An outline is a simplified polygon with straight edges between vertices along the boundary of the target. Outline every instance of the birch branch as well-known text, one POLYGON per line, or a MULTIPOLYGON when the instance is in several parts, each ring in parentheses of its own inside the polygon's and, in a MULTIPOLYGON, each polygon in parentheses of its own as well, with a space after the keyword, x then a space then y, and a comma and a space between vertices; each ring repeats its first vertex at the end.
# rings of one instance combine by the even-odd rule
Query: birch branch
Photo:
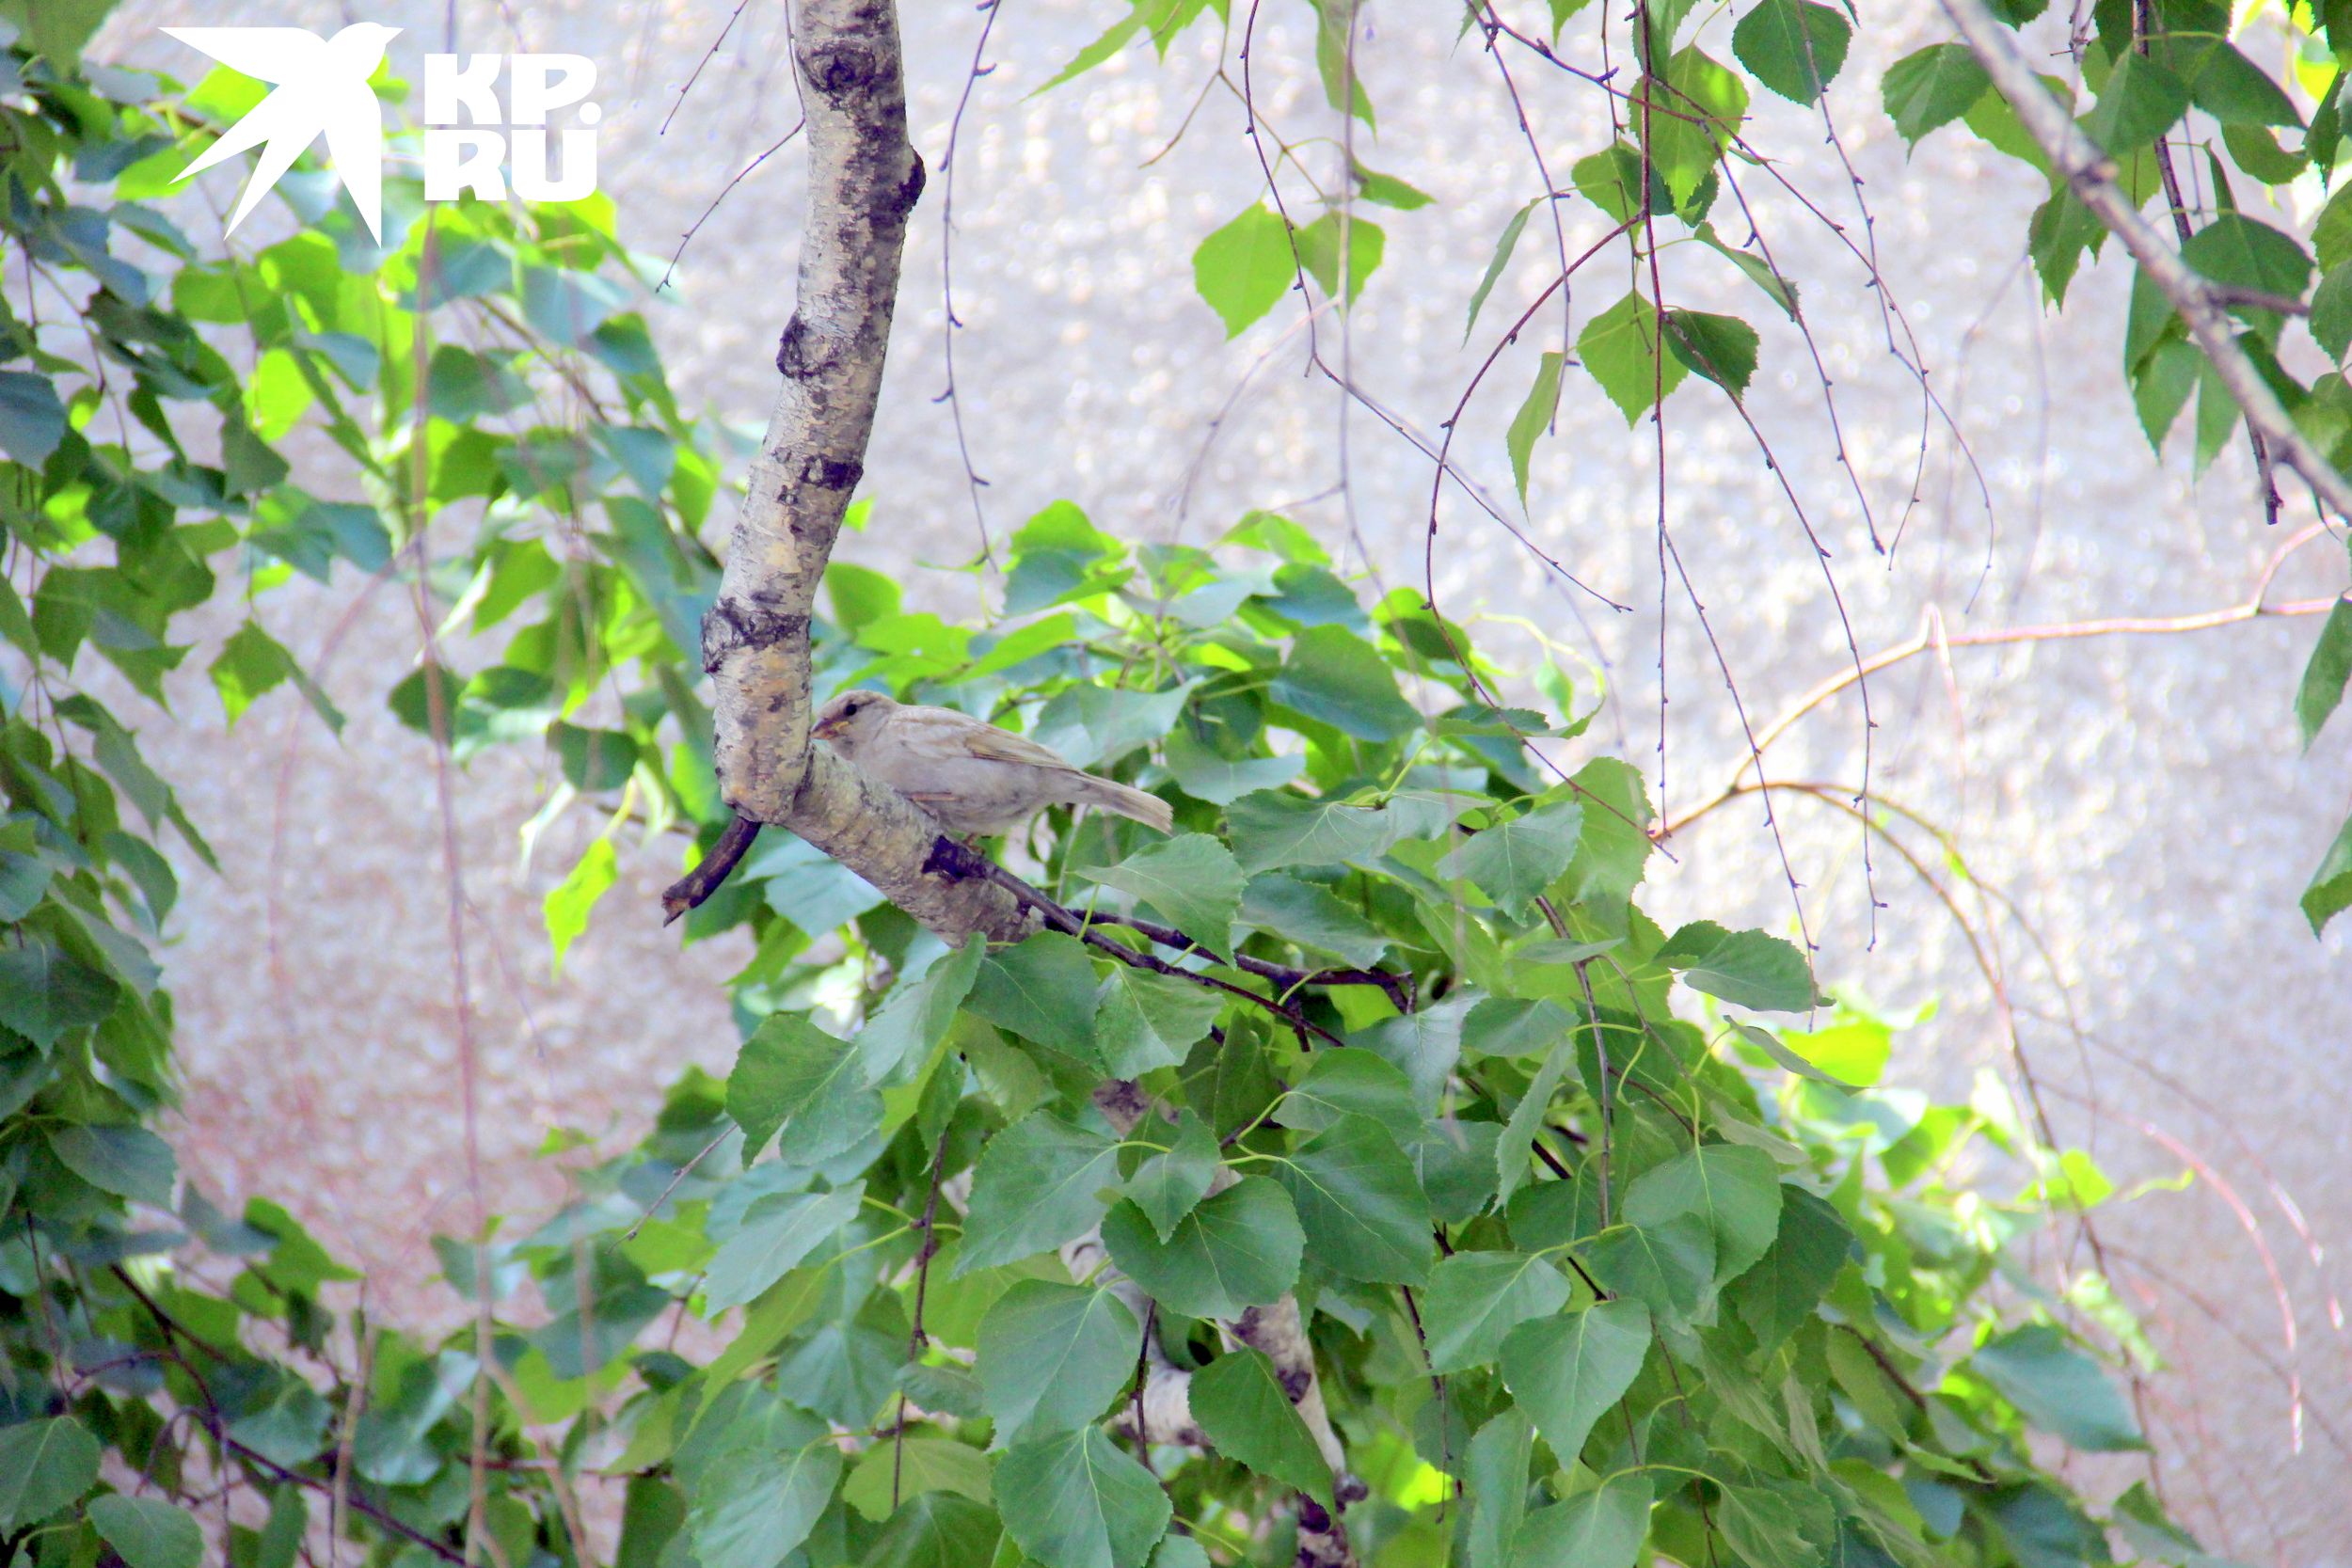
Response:
POLYGON ((2253 431, 2266 442, 2274 458, 2297 473, 2336 515, 2352 520, 2352 485, 2300 430, 2236 341, 2227 307, 2239 294, 2197 274, 2117 183, 2117 168, 2042 84, 2007 28, 1994 18, 1983 0, 1938 0, 1943 9, 2071 191, 2128 250, 2147 277, 2180 315, 2253 431))
POLYGON ((782 825, 858 873, 899 908, 951 942, 977 931, 1006 941, 1026 933, 1029 918, 1004 889, 928 869, 941 826, 897 793, 811 744, 810 624, 815 599, 849 500, 862 476, 882 382, 909 215, 924 185, 924 166, 907 138, 901 51, 895 6, 888 0, 803 0, 797 12, 792 47, 807 124, 809 196, 799 266, 797 307, 778 344, 779 394, 736 522, 719 594, 703 626, 702 663, 716 686, 716 766, 721 797, 739 817, 707 859, 663 896, 673 918, 713 892, 763 824, 782 825))

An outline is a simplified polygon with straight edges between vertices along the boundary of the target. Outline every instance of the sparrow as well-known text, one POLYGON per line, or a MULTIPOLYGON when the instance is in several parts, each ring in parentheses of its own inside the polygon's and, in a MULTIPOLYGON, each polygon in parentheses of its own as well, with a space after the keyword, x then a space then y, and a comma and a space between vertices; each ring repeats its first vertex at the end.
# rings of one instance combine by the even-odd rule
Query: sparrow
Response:
POLYGON ((1084 772, 1046 747, 962 713, 940 707, 902 705, 878 692, 859 689, 837 694, 822 710, 811 732, 845 759, 923 807, 952 832, 976 837, 1008 832, 1051 804, 1094 805, 1164 832, 1172 828, 1172 809, 1167 802, 1146 792, 1084 772))

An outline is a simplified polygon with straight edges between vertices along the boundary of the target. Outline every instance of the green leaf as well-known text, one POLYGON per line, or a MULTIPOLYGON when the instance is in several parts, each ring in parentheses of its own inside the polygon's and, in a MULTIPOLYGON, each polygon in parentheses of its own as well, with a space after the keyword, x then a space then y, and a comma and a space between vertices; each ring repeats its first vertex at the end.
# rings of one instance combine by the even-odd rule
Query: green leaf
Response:
POLYGON ((1763 1485, 1724 1487, 1719 1526, 1726 1541, 1744 1561, 1786 1564, 1792 1568, 1828 1568, 1839 1533, 1834 1503, 1820 1492, 1794 1481, 1775 1481, 1763 1485))
POLYGON ((1189 1409, 1216 1451, 1321 1501, 1327 1509, 1335 1507, 1330 1470, 1309 1430, 1285 1390, 1270 1359, 1255 1349, 1241 1347, 1228 1352, 1193 1374, 1189 1394, 1189 1409))
POLYGON ((1251 1177, 1205 1200, 1180 1218, 1164 1243, 1136 1202, 1121 1201, 1103 1220, 1103 1239, 1114 1263, 1162 1306, 1189 1317, 1232 1320, 1249 1307, 1270 1305, 1295 1283, 1306 1241, 1299 1222, 1281 1188, 1266 1178, 1251 1177))
POLYGON ((1866 1085, 1839 1078, 1817 1066, 1804 1055, 1791 1049, 1772 1032, 1758 1025, 1742 1021, 1735 1023, 1734 1028, 1743 1041, 1762 1053, 1785 1069, 1807 1080, 1842 1092, 1854 1092, 1866 1085))
POLYGON ((0 947, 0 1023, 27 1038, 44 1053, 67 1031, 99 1023, 115 1010, 122 991, 114 980, 57 949, 47 938, 27 933, 14 945, 0 947))
POLYGON ((1359 162, 1353 166, 1358 184, 1358 193, 1363 199, 1399 211, 1411 211, 1433 204, 1436 198, 1400 178, 1375 170, 1359 162))
POLYGON ((1552 1316, 1567 1304, 1571 1292, 1565 1279, 1550 1262, 1534 1254, 1464 1251, 1443 1259, 1433 1271, 1421 1306, 1431 1371, 1444 1375, 1494 1361, 1506 1336, 1523 1321, 1552 1316))
POLYGON ((1544 351, 1529 391, 1511 421, 1506 434, 1506 444, 1513 469, 1517 493, 1522 507, 1526 504, 1531 459, 1535 441, 1550 427, 1558 404, 1563 356, 1558 351, 1544 351))
POLYGON ((1192 736, 1188 727, 1180 727, 1168 735, 1163 749, 1163 762, 1185 795, 1221 806, 1253 791, 1278 789, 1297 777, 1304 766, 1304 756, 1295 753, 1286 756, 1227 758, 1192 736))
POLYGON ((1471 295, 1465 325, 1463 340, 1467 342, 1484 304, 1507 265, 1529 218, 1542 202, 1543 198, 1538 198, 1518 209, 1507 222, 1499 237, 1483 276, 1471 295))
POLYGON ((754 1446, 726 1449, 707 1467, 695 1487, 688 1522, 695 1558, 704 1563, 725 1563, 728 1568, 778 1568, 808 1536, 830 1499, 843 1465, 841 1453, 831 1442, 820 1439, 787 1452, 754 1446))
MULTIPOLYGON (((1597 1486, 1560 1503, 1536 1510, 1520 1525, 1515 1539, 1513 1568, 1632 1568, 1647 1532, 1653 1494, 1647 1475, 1635 1471, 1612 1475, 1597 1486)), ((1782 1560, 1749 1558, 1747 1561, 1774 1568, 1797 1568, 1782 1560)))
POLYGON ((30 468, 39 469, 61 442, 67 430, 67 415, 49 376, 20 372, 0 372, 0 452, 30 468))
POLYGON ((1420 714, 1402 697, 1392 669, 1369 643, 1343 626, 1322 625, 1300 633, 1270 686, 1273 699, 1359 739, 1381 742, 1396 739, 1420 725, 1420 714))
POLYGON ((705 1289, 705 1313, 711 1316, 762 1295, 821 1243, 853 1220, 862 1206, 862 1181, 829 1192, 770 1194, 755 1200, 744 1212, 740 1228, 719 1246, 709 1264, 705 1289))
POLYGON ((1412 1082, 1402 1068, 1373 1051, 1355 1047, 1316 1051, 1306 1072, 1288 1091, 1277 1114, 1281 1124, 1304 1132, 1320 1132, 1350 1114, 1365 1117, 1385 1126, 1401 1144, 1419 1135, 1423 1121, 1415 1101, 1412 1082))
POLYGON ((954 1271, 958 1277, 986 1266, 1014 1261, 1080 1236, 1101 1221, 1106 1203, 1102 1192, 1118 1184, 1116 1140, 1080 1129, 1046 1112, 1037 1111, 986 1143, 976 1171, 965 1231, 954 1271))
POLYGON ((1223 993, 1202 985, 1119 963, 1100 984, 1093 1037, 1104 1069, 1114 1077, 1133 1079, 1155 1069, 1181 1063, 1191 1046, 1206 1035, 1224 1005, 1223 993))
POLYGON ((1188 1109, 1180 1113, 1171 1148, 1146 1160, 1120 1189, 1150 1222, 1162 1243, 1168 1242, 1178 1224, 1204 1197, 1221 1164, 1217 1141, 1199 1117, 1188 1109))
POLYGON ((1711 225, 1701 225, 1694 237, 1733 263, 1778 306, 1793 323, 1801 321, 1797 285, 1782 274, 1764 257, 1725 244, 1714 231, 1711 225))
POLYGON ((1627 1188, 1623 1210, 1627 1222, 1645 1228, 1661 1227, 1686 1214, 1702 1217, 1715 1243, 1714 1279, 1720 1283, 1738 1276, 1757 1261, 1775 1238, 1780 1220, 1783 1191, 1772 1158, 1761 1149, 1728 1144, 1708 1144, 1690 1150, 1646 1171, 1627 1188))
POLYGON ((1678 309, 1668 311, 1666 340, 1671 354, 1692 371, 1724 388, 1736 400, 1743 396, 1753 377, 1757 362, 1760 339, 1753 327, 1739 318, 1678 309))
POLYGON ((2352 680, 2352 597, 2339 599, 2331 609, 2303 673, 2296 701, 2296 712, 2306 751, 2341 703, 2348 680, 2352 680))
MULTIPOLYGON (((991 1562, 1001 1536, 1001 1526, 993 1511, 954 1491, 942 1489, 915 1493, 898 1506, 862 1560, 863 1568, 961 1568, 991 1562)), ((886 1502, 889 1494, 885 1475, 882 1496, 886 1502)), ((623 1561, 615 1568, 636 1568, 623 1561)), ((887 1449, 876 1450, 886 1460, 887 1449)))
POLYGON ((52 1128, 46 1137, 53 1154, 73 1173, 103 1192, 160 1208, 169 1207, 176 1168, 174 1158, 166 1142, 144 1128, 130 1126, 71 1125, 52 1128))
POLYGON ((1235 337, 1271 309, 1296 277, 1296 263, 1290 230, 1282 218, 1260 201, 1208 236, 1196 250, 1193 260, 1196 291, 1224 322, 1229 339, 1235 337))
POLYGON ((1981 64, 1964 44, 1954 42, 1932 45, 1914 53, 1887 68, 1881 83, 1883 104, 1903 138, 1915 149, 1916 142, 1929 133, 1962 117, 1992 86, 1981 64))
POLYGON ((1345 965, 1368 966, 1377 961, 1387 950, 1390 938, 1358 911, 1323 885, 1279 874, 1255 876, 1245 888, 1238 916, 1245 924, 1295 944, 1330 955, 1345 965))
POLYGON ((1278 789, 1247 794, 1232 803, 1226 815, 1236 856, 1245 872, 1253 873, 1301 864, 1336 864, 1377 856, 1395 842, 1393 820, 1382 811, 1308 798, 1278 789))
POLYGON ((2299 300, 2310 280, 2313 263, 2300 242, 2286 232, 2236 213, 2225 213, 2197 231, 2182 248, 2182 257, 2201 274, 2216 281, 2299 300))
POLYGON ((904 1067, 922 1063, 946 1035, 960 1007, 975 983, 986 951, 985 939, 976 936, 956 951, 939 958, 912 980, 902 977, 856 1036, 853 1042, 863 1061, 866 1086, 876 1086, 904 1067))
POLYGON ((1527 1512, 1528 1474, 1534 1445, 1534 1428, 1523 1410, 1508 1404, 1478 1430, 1470 1446, 1465 1467, 1470 1512, 1463 1528, 1466 1568, 1510 1568, 1515 1535, 1527 1512))
POLYGON ((2348 816, 2298 901, 2316 937, 2321 934, 2328 921, 2347 907, 2352 907, 2352 816, 2348 816))
POLYGON ((1805 0, 1763 0, 1736 25, 1733 36, 1734 55, 1767 88, 1793 102, 1809 104, 1817 101, 1843 66, 1852 31, 1847 18, 1834 8, 1805 0))
POLYGON ((1096 1006, 1097 982, 1092 965, 1078 941, 1057 932, 1041 932, 1011 947, 988 953, 964 1005, 971 1012, 1010 1033, 1088 1064, 1099 1061, 1091 1036, 1096 1006))
POLYGON ((1465 1015, 1462 1037, 1463 1052, 1472 1056, 1524 1056, 1547 1052, 1575 1026, 1573 1019, 1563 1006, 1550 1000, 1490 996, 1480 999, 1465 1015))
POLYGON ((2208 32, 2203 36, 2163 37, 2156 40, 2158 57, 2188 82, 2192 102, 2224 124, 2300 127, 2302 122, 2291 100, 2276 82, 2235 45, 2208 32))
POLYGON ((780 1129, 784 1131, 780 1157, 794 1164, 817 1164, 850 1148, 879 1126, 882 1111, 880 1096, 863 1086, 859 1051, 817 1027, 802 1015, 781 1011, 770 1015, 742 1045, 727 1084, 726 1109, 743 1131, 742 1162, 747 1168, 780 1129))
POLYGON ((1090 1426, 1047 1440, 1013 1445, 999 1462, 994 1484, 1007 1533, 1043 1568, 1139 1568, 1167 1528, 1172 1510, 1159 1481, 1118 1449, 1099 1427, 1090 1426))
POLYGON ((2352 348, 2352 266, 2341 265, 2328 272, 2312 296, 2308 325, 2315 341, 2339 364, 2352 348))
POLYGON ((1411 1164, 1386 1128, 1365 1117, 1344 1116, 1276 1164, 1275 1176, 1292 1198, 1308 1241, 1315 1247, 1318 1260, 1343 1277, 1372 1283, 1420 1285, 1426 1279, 1431 1241, 1429 1208, 1411 1164))
POLYGON ((559 722, 549 726, 548 734, 565 781, 578 789, 591 792, 616 789, 628 783, 637 765, 640 753, 637 741, 625 731, 587 728, 559 722))
MULTIPOLYGON (((892 1516, 894 1493, 902 1499, 938 1491, 957 1495, 982 1505, 993 1499, 989 1460, 981 1450, 967 1443, 943 1438, 909 1437, 898 1442, 878 1441, 842 1484, 842 1500, 871 1520, 883 1520, 892 1516)), ((988 1523, 988 1544, 993 1545, 996 1529, 992 1517, 988 1523)))
POLYGON ((1688 371, 1681 361, 1669 354, 1661 356, 1657 314, 1639 293, 1630 293, 1587 323, 1578 339, 1579 360, 1626 417, 1629 426, 1679 384, 1688 371))
POLYGON ((560 977, 563 960, 569 946, 587 927, 593 909, 617 879, 617 853, 610 837, 600 837, 591 842, 566 878, 544 896, 543 916, 552 947, 551 974, 560 977))
POLYGON ((1495 1148, 1498 1200, 1507 1201, 1526 1176, 1528 1164, 1553 1098, 1574 1060, 1572 1036, 1565 1034, 1556 1040, 1530 1080, 1529 1086, 1513 1110, 1495 1148))
POLYGON ((1188 833, 1156 842, 1112 866, 1086 870, 1082 875, 1150 904, 1170 926, 1218 954, 1228 952, 1245 878, 1231 853, 1220 841, 1203 833, 1188 833))
POLYGON ((1967 1364, 2003 1394, 2031 1424, 2057 1436, 2074 1449, 2095 1452, 2138 1450, 2148 1447, 2126 1402, 2100 1365, 2055 1327, 2036 1323, 1999 1335, 1978 1348, 1967 1364))
POLYGON ((81 1497, 97 1480, 101 1452, 97 1440, 72 1417, 60 1417, 0 1427, 0 1531, 14 1533, 43 1519, 81 1497))
POLYGON ((1832 1205, 1799 1187, 1782 1188, 1783 1215, 1774 1240, 1756 1264, 1729 1286, 1726 1298, 1756 1337, 1758 1348, 1770 1354, 1804 1323, 1847 1260, 1853 1235, 1832 1205))
POLYGON ((1583 807, 1572 799, 1553 802, 1483 830, 1447 856, 1439 866, 1449 876, 1466 878, 1486 894, 1507 918, 1523 922, 1532 916, 1534 899, 1565 872, 1575 855, 1582 826, 1583 807))
MULTIPOLYGON (((1339 213, 1327 212, 1294 233, 1298 261, 1317 282, 1327 297, 1335 297, 1339 290, 1339 254, 1342 224, 1339 213)), ((1352 216, 1346 226, 1349 259, 1345 303, 1352 305, 1367 280, 1382 262, 1385 247, 1385 232, 1375 224, 1360 216, 1352 216)))
POLYGON ((165 1499, 111 1494, 93 1500, 87 1511, 90 1524, 130 1568, 196 1568, 203 1554, 203 1533, 193 1515, 165 1499))
POLYGON ((1652 1338, 1650 1313, 1642 1303, 1622 1298, 1593 1304, 1581 1311, 1523 1322, 1503 1338, 1499 1358, 1504 1384, 1528 1412, 1553 1450, 1565 1463, 1573 1463, 1598 1418, 1622 1398, 1638 1373, 1652 1338))
POLYGON ((2112 157, 2128 158, 2167 133, 2189 108, 2189 89, 2178 75, 2153 57, 2127 51, 2108 76, 2090 113, 2083 120, 2084 128, 2112 157))
MULTIPOLYGON (((1614 142, 1606 150, 1582 157, 1572 166, 1571 180, 1578 192, 1616 223, 1629 223, 1640 211, 1643 183, 1643 167, 1639 150, 1625 141, 1614 142)), ((1664 192, 1652 184, 1661 209, 1667 204, 1664 192)))
POLYGON ((1778 1033, 1784 1047, 1839 1084, 1867 1086, 1878 1084, 1892 1055, 1893 1031, 1885 1022, 1840 1005, 1829 1024, 1813 1031, 1784 1029, 1778 1033))
POLYGON ((977 1328, 976 1370, 1000 1441, 1046 1437, 1091 1423, 1135 1374, 1141 1328, 1126 1306, 1107 1289, 1031 1279, 1018 1282, 988 1309, 977 1328))
POLYGON ((1646 80, 1631 103, 1637 125, 1645 123, 1654 168, 1679 211, 1691 202, 1737 133, 1750 101, 1743 78, 1692 45, 1676 52, 1666 62, 1662 83, 1654 87, 1646 80), (1644 104, 1655 91, 1654 108, 1645 112, 1644 104))
POLYGON ((1736 1005, 1760 1010, 1804 1011, 1816 1004, 1816 991, 1805 959, 1792 943, 1756 930, 1733 932, 1710 921, 1698 921, 1680 927, 1657 953, 1657 960, 1679 972, 1684 982, 1694 989, 1736 1005))

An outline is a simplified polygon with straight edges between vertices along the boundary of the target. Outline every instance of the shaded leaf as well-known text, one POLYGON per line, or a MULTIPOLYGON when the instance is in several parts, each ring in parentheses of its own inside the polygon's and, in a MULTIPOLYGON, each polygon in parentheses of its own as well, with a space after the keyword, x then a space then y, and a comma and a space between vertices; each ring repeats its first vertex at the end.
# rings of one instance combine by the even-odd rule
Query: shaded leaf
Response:
POLYGON ((1031 1280, 1019 1281, 989 1308, 978 1326, 977 1369, 989 1413, 1002 1440, 1044 1437, 1092 1422, 1135 1372, 1140 1327, 1127 1307, 1106 1289, 1031 1280))
POLYGON ((1426 1279, 1431 1243, 1429 1206, 1410 1163, 1385 1127, 1362 1116, 1345 1116, 1275 1164, 1274 1175, 1292 1198, 1308 1241, 1315 1247, 1318 1260, 1342 1276, 1369 1282, 1420 1285, 1426 1279))
POLYGON ((1334 1507, 1331 1473, 1307 1426, 1286 1393, 1271 1361, 1260 1351, 1244 1346, 1227 1352, 1195 1373, 1189 1389, 1189 1410, 1216 1451, 1319 1500, 1327 1508, 1334 1507))
POLYGON ((959 1276, 989 1265, 1014 1261, 1081 1235, 1100 1222, 1106 1204, 1101 1193, 1118 1183, 1116 1140, 1080 1129, 1046 1112, 1037 1111, 986 1144, 976 1173, 963 1239, 954 1270, 959 1276))
POLYGON ((1641 1302, 1620 1299, 1595 1303, 1581 1311, 1535 1319, 1514 1327, 1502 1342, 1500 1358, 1502 1378, 1564 1464, 1580 1453, 1597 1420, 1623 1396, 1639 1371, 1652 1337, 1650 1313, 1641 1302))
POLYGON ((1431 1370, 1442 1374, 1483 1365, 1497 1357, 1505 1336, 1524 1321, 1557 1314, 1571 1295, 1566 1280, 1550 1262, 1534 1254, 1464 1251, 1441 1259, 1433 1271, 1421 1305, 1431 1370))
POLYGON ((1166 1493, 1154 1478, 1119 1449, 1099 1427, 1090 1426, 1051 1439, 1013 1445, 1000 1460, 995 1480, 999 1509, 1008 1533, 1043 1568, 1139 1568, 1167 1528, 1172 1511, 1166 1493))
POLYGON ((1103 1239, 1114 1263, 1165 1307, 1190 1317, 1231 1320, 1249 1307, 1270 1305, 1295 1283, 1306 1239, 1284 1190, 1264 1177, 1244 1179, 1184 1213, 1163 1243, 1135 1202, 1116 1204, 1103 1221, 1103 1239))

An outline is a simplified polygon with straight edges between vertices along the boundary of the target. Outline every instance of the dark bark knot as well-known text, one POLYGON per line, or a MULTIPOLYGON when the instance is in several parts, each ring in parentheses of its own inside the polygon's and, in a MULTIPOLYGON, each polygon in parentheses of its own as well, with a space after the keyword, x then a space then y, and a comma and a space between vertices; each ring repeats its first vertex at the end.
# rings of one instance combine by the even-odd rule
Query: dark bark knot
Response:
POLYGON ((908 174, 898 194, 897 215, 901 218, 913 211, 926 186, 927 177, 926 166, 919 153, 909 149, 910 166, 908 174))
POLYGON ((796 312, 782 334, 776 357, 776 369, 787 379, 807 380, 828 372, 838 364, 842 347, 837 341, 814 332, 796 312))
POLYGON ((716 673, 728 654, 739 648, 760 651, 795 638, 805 638, 809 625, 806 614, 777 612, 739 598, 723 598, 705 615, 702 626, 702 657, 705 673, 716 673))
POLYGON ((814 453, 803 462, 799 477, 799 483, 845 492, 853 490, 863 476, 863 463, 855 458, 838 458, 814 453))
POLYGON ((860 42, 845 40, 819 46, 804 57, 804 68, 810 87, 826 97, 837 100, 850 94, 870 90, 879 81, 882 73, 882 62, 874 50, 860 42))
POLYGON ((922 874, 939 877, 952 882, 986 879, 986 863, 977 851, 946 835, 935 837, 921 868, 922 874))

